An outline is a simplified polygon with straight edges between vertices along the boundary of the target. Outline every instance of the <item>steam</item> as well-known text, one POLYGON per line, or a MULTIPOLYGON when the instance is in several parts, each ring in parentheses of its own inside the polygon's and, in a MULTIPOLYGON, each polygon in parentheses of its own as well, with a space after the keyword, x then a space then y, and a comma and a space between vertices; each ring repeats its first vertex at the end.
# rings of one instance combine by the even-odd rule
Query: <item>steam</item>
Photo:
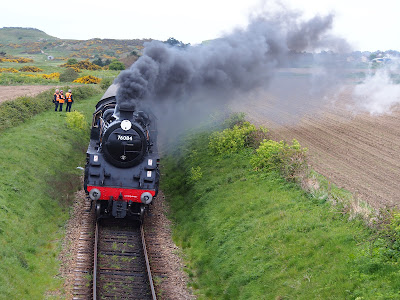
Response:
POLYGON ((246 29, 236 31, 229 35, 202 45, 190 47, 185 50, 178 49, 156 41, 147 44, 142 57, 127 70, 121 73, 117 80, 120 86, 118 94, 118 104, 149 100, 158 101, 180 101, 206 92, 208 96, 215 94, 220 100, 225 100, 236 92, 246 92, 255 88, 267 86, 277 67, 283 66, 288 62, 290 53, 320 49, 329 49, 342 50, 347 47, 343 40, 335 38, 326 33, 332 26, 333 15, 323 17, 317 16, 307 22, 301 22, 289 14, 280 14, 273 16, 260 16, 252 20, 246 29))
MULTIPOLYGON (((251 19, 246 29, 237 29, 224 37, 196 46, 190 46, 184 49, 169 46, 156 40, 146 44, 143 55, 127 70, 122 72, 115 81, 119 85, 117 100, 119 106, 130 106, 143 107, 148 106, 159 111, 158 116, 164 119, 169 116, 168 121, 191 121, 202 111, 224 105, 239 96, 245 96, 257 90, 266 90, 277 73, 277 68, 288 66, 299 57, 299 53, 306 51, 331 50, 342 52, 349 50, 349 46, 343 39, 337 38, 329 34, 334 16, 318 16, 303 22, 298 14, 285 10, 274 15, 265 13, 251 19)), ((319 74, 319 83, 326 78, 319 74)))
POLYGON ((359 111, 365 111, 373 115, 379 115, 391 113, 395 106, 400 103, 400 85, 396 84, 391 77, 391 73, 397 73, 399 69, 399 64, 394 63, 384 66, 375 72, 368 75, 362 84, 357 85, 354 89, 353 94, 353 98, 355 102, 355 109, 359 111))
POLYGON ((288 47, 290 50, 299 52, 306 51, 312 52, 319 49, 326 49, 338 53, 346 52, 350 51, 350 47, 345 40, 328 34, 328 30, 332 28, 334 16, 335 15, 331 14, 324 17, 316 16, 310 20, 302 23, 293 30, 287 32, 288 37, 287 42, 288 47))

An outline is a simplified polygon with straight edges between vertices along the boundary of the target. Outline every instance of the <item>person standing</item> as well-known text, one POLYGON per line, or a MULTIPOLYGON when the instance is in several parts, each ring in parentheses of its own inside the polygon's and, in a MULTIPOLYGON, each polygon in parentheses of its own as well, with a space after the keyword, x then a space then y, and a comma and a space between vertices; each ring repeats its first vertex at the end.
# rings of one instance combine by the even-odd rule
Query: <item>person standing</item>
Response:
POLYGON ((59 95, 60 97, 59 91, 60 90, 56 89, 54 95, 53 102, 55 105, 55 111, 57 111, 59 103, 59 95))
POLYGON ((66 112, 70 112, 71 110, 72 103, 74 102, 73 99, 73 98, 72 94, 71 89, 69 89, 65 96, 67 105, 66 108, 66 112))
POLYGON ((65 97, 63 93, 63 90, 60 90, 59 99, 59 111, 62 111, 62 108, 65 101, 65 97))

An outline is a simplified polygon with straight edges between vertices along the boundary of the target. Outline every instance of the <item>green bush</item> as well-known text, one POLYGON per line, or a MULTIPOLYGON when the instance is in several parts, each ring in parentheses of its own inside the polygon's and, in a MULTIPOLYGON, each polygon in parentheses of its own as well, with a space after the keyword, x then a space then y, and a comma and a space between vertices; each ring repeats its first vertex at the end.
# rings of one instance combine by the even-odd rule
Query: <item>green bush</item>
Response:
POLYGON ((101 92, 100 89, 95 86, 89 85, 83 85, 85 86, 81 86, 74 88, 75 89, 71 92, 73 93, 74 101, 77 101, 88 98, 97 94, 101 92))
POLYGON ((98 66, 103 67, 104 65, 104 64, 101 58, 100 57, 96 58, 96 59, 92 61, 92 63, 98 65, 98 66))
POLYGON ((104 60, 104 61, 99 57, 96 58, 96 59, 92 61, 92 63, 97 65, 101 67, 103 67, 109 65, 111 62, 111 60, 109 59, 104 60))
POLYGON ((201 171, 201 167, 199 166, 195 167, 191 167, 190 172, 189 181, 193 183, 201 179, 203 175, 201 171))
POLYGON ((109 69, 112 70, 125 70, 125 65, 121 62, 115 59, 109 64, 109 69))
POLYGON ((245 113, 234 113, 229 116, 229 118, 225 119, 223 123, 223 126, 227 128, 231 128, 231 129, 236 125, 240 125, 244 123, 245 121, 245 113))
POLYGON ((377 252, 382 256, 384 260, 397 262, 400 258, 400 211, 397 209, 387 209, 385 210, 381 210, 374 224, 376 229, 375 237, 372 248, 375 250, 371 250, 377 252))
POLYGON ((70 60, 69 58, 66 64, 69 65, 73 65, 78 63, 78 60, 74 58, 70 58, 70 60))
POLYGON ((60 80, 60 82, 72 82, 79 77, 79 75, 76 71, 71 68, 67 68, 63 73, 61 73, 59 78, 60 80))
POLYGON ((103 90, 107 90, 109 86, 113 83, 114 79, 112 78, 103 78, 100 84, 100 86, 103 90))
POLYGON ((87 128, 87 124, 85 118, 83 114, 77 111, 73 111, 73 112, 68 113, 66 117, 67 127, 69 128, 77 131, 81 131, 87 128))
POLYGON ((286 180, 295 180, 298 176, 300 174, 307 169, 308 164, 307 163, 306 156, 307 148, 302 148, 297 140, 293 139, 292 145, 290 145, 284 141, 277 142, 272 140, 264 140, 256 151, 256 154, 251 158, 251 163, 255 170, 265 170, 270 171, 272 170, 280 172, 286 180))
POLYGON ((210 137, 209 147, 213 153, 219 154, 223 154, 236 153, 244 148, 250 144, 251 140, 251 133, 253 133, 257 130, 256 127, 248 122, 244 122, 239 125, 235 125, 231 128, 226 129, 221 132, 214 132, 210 137))

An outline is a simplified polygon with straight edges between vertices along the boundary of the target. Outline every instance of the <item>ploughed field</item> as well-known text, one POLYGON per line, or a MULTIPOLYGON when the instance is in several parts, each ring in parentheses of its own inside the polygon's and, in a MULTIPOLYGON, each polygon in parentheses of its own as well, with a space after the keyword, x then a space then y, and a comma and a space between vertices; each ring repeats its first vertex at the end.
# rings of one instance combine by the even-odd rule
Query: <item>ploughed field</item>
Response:
POLYGON ((248 119, 257 125, 261 125, 268 128, 274 139, 290 141, 295 138, 300 142, 301 146, 309 148, 309 157, 312 168, 329 179, 333 183, 350 191, 359 199, 365 201, 375 208, 398 205, 400 201, 399 185, 400 175, 400 110, 393 110, 391 114, 373 116, 368 113, 355 113, 352 93, 354 85, 348 85, 339 91, 333 91, 313 97, 308 94, 301 88, 303 79, 296 78, 284 89, 280 84, 272 85, 270 92, 244 99, 234 106, 234 110, 245 112, 248 119))
MULTIPOLYGON (((4 101, 14 99, 18 97, 25 96, 34 96, 42 92, 56 87, 52 86, 46 85, 29 85, 27 86, 0 86, 0 103, 4 101)), ((51 102, 51 99, 48 100, 51 102)))

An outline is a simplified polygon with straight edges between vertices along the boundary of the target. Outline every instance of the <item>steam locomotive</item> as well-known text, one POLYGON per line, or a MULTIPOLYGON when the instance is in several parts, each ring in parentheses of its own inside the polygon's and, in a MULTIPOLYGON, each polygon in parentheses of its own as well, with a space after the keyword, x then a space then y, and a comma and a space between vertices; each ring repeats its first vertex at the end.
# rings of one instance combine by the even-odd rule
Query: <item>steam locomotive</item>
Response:
POLYGON ((85 192, 95 205, 96 217, 101 218, 107 217, 122 218, 130 218, 142 220, 148 206, 158 194, 159 176, 159 158, 156 140, 157 130, 155 116, 151 113, 136 109, 131 105, 127 106, 119 105, 116 100, 118 85, 112 84, 97 104, 93 116, 89 146, 87 152, 84 181, 85 192))

